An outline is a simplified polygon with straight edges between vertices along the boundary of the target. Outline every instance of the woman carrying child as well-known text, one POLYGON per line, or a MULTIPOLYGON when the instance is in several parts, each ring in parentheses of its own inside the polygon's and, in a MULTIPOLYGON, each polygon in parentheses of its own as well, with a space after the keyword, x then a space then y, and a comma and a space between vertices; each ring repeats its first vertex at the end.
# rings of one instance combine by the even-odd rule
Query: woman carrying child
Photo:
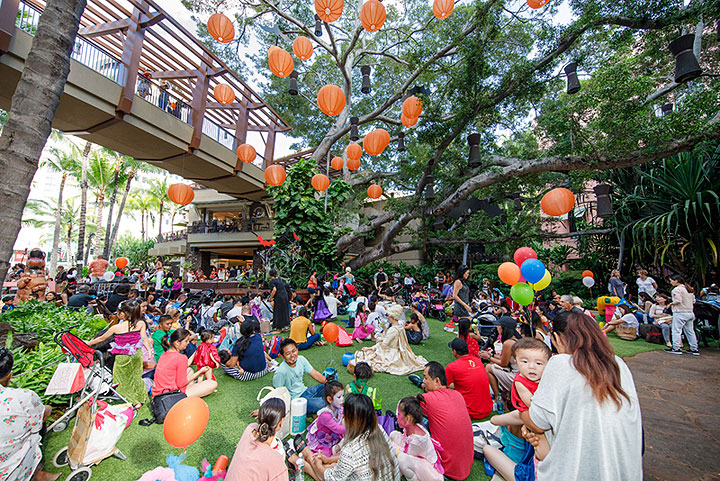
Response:
POLYGON ((369 336, 372 341, 375 341, 374 332, 376 327, 367 323, 367 312, 363 303, 358 303, 356 308, 355 319, 355 327, 353 331, 352 338, 360 343, 369 336))
POLYGON ((259 322, 253 319, 242 322, 240 329, 241 337, 234 345, 231 352, 227 350, 222 350, 219 354, 223 371, 230 376, 241 381, 248 381, 258 379, 269 372, 268 357, 264 348, 259 322))
POLYGON ((442 449, 437 441, 433 440, 426 428, 422 425, 423 411, 419 401, 414 397, 405 397, 399 403, 397 409, 397 419, 399 427, 404 431, 395 431, 390 434, 390 440, 395 450, 401 472, 407 481, 442 481, 444 472, 438 451, 442 449))

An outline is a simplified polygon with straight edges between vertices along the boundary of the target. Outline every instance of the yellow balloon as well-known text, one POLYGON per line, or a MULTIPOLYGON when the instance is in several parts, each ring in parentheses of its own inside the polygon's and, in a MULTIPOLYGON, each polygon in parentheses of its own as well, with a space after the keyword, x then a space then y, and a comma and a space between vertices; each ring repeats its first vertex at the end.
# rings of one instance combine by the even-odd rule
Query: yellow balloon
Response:
POLYGON ((534 284, 532 284, 533 289, 537 292, 542 290, 546 288, 550 285, 551 281, 551 275, 547 269, 545 269, 545 273, 541 280, 534 284))

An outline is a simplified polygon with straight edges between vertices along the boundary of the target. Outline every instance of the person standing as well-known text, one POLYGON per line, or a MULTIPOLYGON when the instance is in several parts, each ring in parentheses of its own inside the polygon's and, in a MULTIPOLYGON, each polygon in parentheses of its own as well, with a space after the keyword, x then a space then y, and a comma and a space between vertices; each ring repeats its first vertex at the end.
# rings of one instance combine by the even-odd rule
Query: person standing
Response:
POLYGON ((469 288, 467 281, 471 270, 465 264, 458 267, 453 285, 453 289, 452 298, 454 302, 453 305, 453 315, 459 319, 457 320, 470 319, 472 310, 470 306, 469 292, 469 288))
POLYGON ((657 292, 658 286, 656 282, 653 278, 648 276, 648 271, 644 269, 640 269, 637 271, 638 277, 636 283, 638 287, 638 295, 643 292, 647 293, 652 299, 657 292))
POLYGON ((275 268, 269 270, 269 274, 271 278, 270 283, 270 293, 269 300, 273 306, 273 328, 276 334, 287 328, 290 324, 289 315, 289 303, 287 290, 283 281, 279 277, 275 268))
POLYGON ((694 317, 693 307, 695 300, 693 288, 686 284, 680 275, 675 274, 670 277, 670 282, 673 287, 671 292, 672 300, 670 305, 672 308, 672 347, 664 350, 672 354, 682 354, 682 335, 683 333, 690 347, 689 353, 695 356, 699 356, 698 344, 694 328, 694 317))
POLYGON ((155 265, 154 279, 156 292, 162 291, 162 285, 164 274, 163 266, 162 261, 158 260, 155 265))
POLYGON ((104 259, 102 255, 97 255, 96 257, 88 266, 90 270, 91 283, 98 282, 102 280, 105 273, 109 264, 107 260, 104 259))
POLYGON ((388 282, 388 278, 382 266, 378 266, 378 272, 374 276, 374 285, 376 292, 380 292, 387 286, 388 282))
POLYGON ((613 296, 619 297, 621 299, 625 299, 625 289, 623 281, 620 278, 620 271, 616 269, 611 272, 611 277, 609 281, 609 286, 608 286, 610 294, 613 296))

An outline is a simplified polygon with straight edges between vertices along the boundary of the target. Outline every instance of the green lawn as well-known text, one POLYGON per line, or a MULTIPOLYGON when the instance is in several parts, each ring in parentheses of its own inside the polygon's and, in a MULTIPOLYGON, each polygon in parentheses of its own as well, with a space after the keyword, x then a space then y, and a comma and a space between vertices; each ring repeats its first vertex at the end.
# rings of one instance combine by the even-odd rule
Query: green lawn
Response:
MULTIPOLYGON (((187 464, 199 467, 202 459, 207 458, 212 465, 220 454, 232 456, 235 446, 247 424, 252 420, 249 413, 257 407, 256 397, 259 389, 272 384, 272 374, 251 382, 240 382, 228 377, 220 370, 215 371, 219 386, 218 392, 205 398, 210 409, 210 420, 205 432, 198 441, 188 448, 187 464)), ((158 466, 166 466, 165 458, 168 453, 179 454, 179 450, 168 445, 162 436, 162 425, 153 425, 148 427, 138 426, 137 419, 149 418, 149 410, 144 405, 130 428, 125 431, 118 444, 118 448, 127 456, 127 460, 122 461, 113 457, 105 460, 93 469, 93 479, 111 479, 117 481, 135 481, 145 472, 158 466)), ((383 396, 383 409, 394 409, 402 397, 419 393, 419 389, 410 383, 406 378, 384 374, 376 374, 370 384, 379 388, 383 396)), ((314 347, 303 353, 317 370, 321 371, 329 366, 335 367, 343 384, 350 381, 351 377, 343 367, 340 360, 343 353, 356 350, 365 343, 343 348, 333 346, 314 347)), ((453 358, 447 346, 453 335, 442 330, 442 324, 438 321, 430 319, 431 337, 421 345, 413 347, 414 351, 430 360, 436 360, 444 364, 451 362, 453 358)), ((639 340, 632 342, 620 340, 612 333, 609 340, 618 355, 625 357, 664 347, 639 340)), ((61 433, 48 433, 44 450, 44 462, 49 472, 57 471, 51 464, 52 456, 68 443, 72 427, 61 433)), ((482 463, 476 461, 469 480, 483 480, 490 479, 484 474, 482 463)), ((314 382, 306 376, 306 385, 311 386, 314 382)), ((69 468, 63 468, 63 477, 70 473, 69 468)))

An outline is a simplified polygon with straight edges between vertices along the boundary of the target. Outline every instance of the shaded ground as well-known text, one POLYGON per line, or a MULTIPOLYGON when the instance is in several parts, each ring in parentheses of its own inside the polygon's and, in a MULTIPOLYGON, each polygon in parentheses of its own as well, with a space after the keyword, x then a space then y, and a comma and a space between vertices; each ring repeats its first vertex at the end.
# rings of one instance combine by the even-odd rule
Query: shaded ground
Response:
POLYGON ((644 480, 720 480, 720 383, 717 378, 720 371, 720 351, 716 346, 701 350, 701 357, 686 355, 678 356, 659 351, 647 352, 625 359, 633 374, 641 405, 645 435, 644 480))

